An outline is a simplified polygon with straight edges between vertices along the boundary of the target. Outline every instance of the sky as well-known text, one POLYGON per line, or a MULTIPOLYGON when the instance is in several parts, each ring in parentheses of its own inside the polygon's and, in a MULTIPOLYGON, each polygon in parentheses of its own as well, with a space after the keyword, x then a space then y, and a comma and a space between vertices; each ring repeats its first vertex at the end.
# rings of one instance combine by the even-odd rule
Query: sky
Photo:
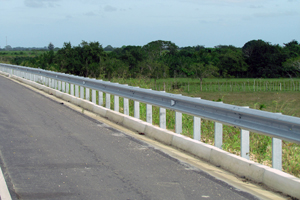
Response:
POLYGON ((152 41, 159 40, 171 41, 180 47, 202 45, 206 47, 213 47, 219 45, 233 45, 241 48, 247 41, 261 39, 272 44, 282 45, 295 39, 300 43, 300 0, 113 0, 5 0, 0 0, 0 47, 3 48, 7 44, 13 47, 45 47, 51 42, 56 47, 62 47, 65 42, 70 42, 74 46, 79 45, 83 40, 89 42, 99 41, 103 47, 110 45, 114 47, 120 47, 124 45, 135 45, 142 46, 152 41))

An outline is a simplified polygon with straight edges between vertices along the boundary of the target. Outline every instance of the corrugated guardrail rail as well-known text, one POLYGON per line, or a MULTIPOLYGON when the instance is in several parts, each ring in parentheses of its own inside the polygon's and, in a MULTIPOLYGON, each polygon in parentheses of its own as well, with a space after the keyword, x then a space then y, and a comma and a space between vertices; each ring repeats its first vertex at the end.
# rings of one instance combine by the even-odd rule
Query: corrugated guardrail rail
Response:
MULTIPOLYGON (((165 108, 176 111, 175 129, 177 133, 181 133, 182 129, 182 117, 181 113, 185 113, 194 116, 194 139, 200 140, 201 133, 195 129, 195 124, 199 125, 201 122, 200 118, 211 120, 215 122, 215 146, 221 148, 222 144, 222 124, 233 126, 241 128, 241 156, 249 159, 249 131, 258 133, 269 136, 273 138, 273 167, 281 170, 282 163, 281 148, 282 144, 280 140, 284 140, 300 144, 300 118, 283 115, 279 113, 273 113, 232 105, 184 96, 130 86, 82 77, 39 69, 5 64, 0 64, 0 70, 12 74, 35 81, 39 81, 48 86, 57 88, 65 92, 66 90, 66 85, 61 89, 62 84, 71 84, 71 91, 66 92, 79 97, 78 87, 90 89, 103 93, 115 95, 115 97, 122 97, 128 101, 130 99, 135 101, 135 108, 141 102, 147 104, 147 122, 152 123, 152 107, 148 107, 151 105, 157 106, 161 108, 161 119, 160 126, 165 128, 165 108), (73 90, 75 85, 75 95, 73 90), (60 82, 59 86, 56 82, 60 82)), ((139 119, 139 110, 135 109, 135 117, 139 119)), ((124 114, 129 115, 128 109, 124 108, 124 114)), ((83 98, 83 92, 80 97, 83 98)))

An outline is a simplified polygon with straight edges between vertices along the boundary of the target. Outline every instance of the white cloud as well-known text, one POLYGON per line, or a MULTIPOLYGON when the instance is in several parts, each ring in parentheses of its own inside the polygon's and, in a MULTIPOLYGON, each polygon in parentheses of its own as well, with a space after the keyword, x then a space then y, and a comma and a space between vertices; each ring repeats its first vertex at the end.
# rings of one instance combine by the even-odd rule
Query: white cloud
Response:
POLYGON ((91 11, 92 12, 88 12, 83 15, 87 16, 96 16, 96 14, 95 13, 91 11))
POLYGON ((117 11, 117 8, 109 5, 106 5, 104 8, 104 10, 108 12, 112 12, 117 11))
POLYGON ((289 16, 294 16, 299 14, 299 12, 293 11, 286 11, 284 12, 276 12, 262 13, 258 13, 254 14, 254 16, 264 18, 282 17, 289 16))
POLYGON ((55 7, 59 5, 55 2, 61 1, 59 0, 25 0, 24 2, 25 6, 35 8, 50 7, 55 7))
POLYGON ((264 8, 263 6, 259 5, 249 5, 248 7, 253 9, 257 9, 264 8))

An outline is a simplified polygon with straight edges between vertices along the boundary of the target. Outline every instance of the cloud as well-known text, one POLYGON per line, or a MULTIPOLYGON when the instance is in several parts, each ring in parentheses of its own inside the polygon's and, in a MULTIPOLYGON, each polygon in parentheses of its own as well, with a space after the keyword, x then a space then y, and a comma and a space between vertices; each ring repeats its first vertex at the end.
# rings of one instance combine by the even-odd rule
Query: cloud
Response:
POLYGON ((24 2, 25 6, 35 8, 50 7, 55 7, 59 5, 55 3, 61 0, 25 0, 24 2))
POLYGON ((298 12, 292 11, 285 11, 287 12, 282 12, 274 13, 276 12, 268 13, 258 13, 254 14, 254 16, 262 18, 268 18, 279 17, 290 16, 294 16, 299 14, 298 12))
POLYGON ((106 5, 104 8, 105 11, 108 12, 112 12, 117 11, 117 8, 109 5, 106 5))
POLYGON ((91 11, 92 12, 88 12, 83 15, 87 16, 96 16, 96 14, 95 13, 91 11))
POLYGON ((260 6, 256 5, 251 5, 247 7, 254 9, 265 8, 263 6, 259 5, 260 6))

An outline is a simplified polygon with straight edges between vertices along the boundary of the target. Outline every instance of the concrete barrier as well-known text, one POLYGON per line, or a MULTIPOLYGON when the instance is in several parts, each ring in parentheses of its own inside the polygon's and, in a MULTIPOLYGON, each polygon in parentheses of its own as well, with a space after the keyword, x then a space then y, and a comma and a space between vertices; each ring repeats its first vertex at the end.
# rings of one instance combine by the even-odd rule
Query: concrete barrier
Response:
POLYGON ((283 172, 279 170, 271 168, 265 168, 264 174, 263 175, 263 179, 262 183, 275 190, 291 196, 300 199, 300 179, 297 178, 289 174, 283 172))
POLYGON ((225 169, 231 172, 240 176, 244 176, 246 178, 250 179, 259 183, 263 182, 263 179, 262 179, 264 171, 267 166, 261 165, 258 164, 254 162, 233 154, 231 154, 215 147, 212 150, 210 158, 210 162, 215 165, 225 169))
POLYGON ((133 126, 135 130, 140 133, 145 133, 146 126, 149 125, 149 124, 139 119, 133 118, 129 116, 125 115, 124 114, 123 125, 124 126, 128 128, 132 129, 133 126))
POLYGON ((106 117, 110 120, 118 124, 122 124, 121 125, 123 124, 124 116, 122 116, 122 114, 112 110, 108 110, 106 113, 106 117))
MULTIPOLYGON (((145 135, 160 142, 168 145, 172 145, 173 136, 176 134, 172 132, 165 129, 163 129, 159 127, 154 126, 149 124, 148 126, 147 124, 145 131, 145 135)), ((134 128, 133 126, 132 128, 134 128)))
MULTIPOLYGON (((44 92, 49 93, 95 113, 103 117, 105 117, 114 122, 141 133, 143 133, 148 137, 152 138, 162 143, 175 147, 192 154, 226 170, 227 170, 237 175, 254 181, 260 183, 262 183, 272 189, 294 197, 300 199, 300 179, 278 170, 253 162, 210 145, 201 142, 172 132, 155 126, 137 119, 97 105, 89 101, 75 97, 65 93, 61 92, 31 81, 15 76, 10 77, 19 81, 44 91, 44 92)), ((0 73, 3 74, 7 76, 7 73, 0 73)))
POLYGON ((206 161, 210 161, 211 152, 214 147, 212 146, 190 138, 178 134, 174 136, 173 135, 172 146, 173 146, 186 151, 192 154, 197 156, 202 159, 203 159, 206 161))

